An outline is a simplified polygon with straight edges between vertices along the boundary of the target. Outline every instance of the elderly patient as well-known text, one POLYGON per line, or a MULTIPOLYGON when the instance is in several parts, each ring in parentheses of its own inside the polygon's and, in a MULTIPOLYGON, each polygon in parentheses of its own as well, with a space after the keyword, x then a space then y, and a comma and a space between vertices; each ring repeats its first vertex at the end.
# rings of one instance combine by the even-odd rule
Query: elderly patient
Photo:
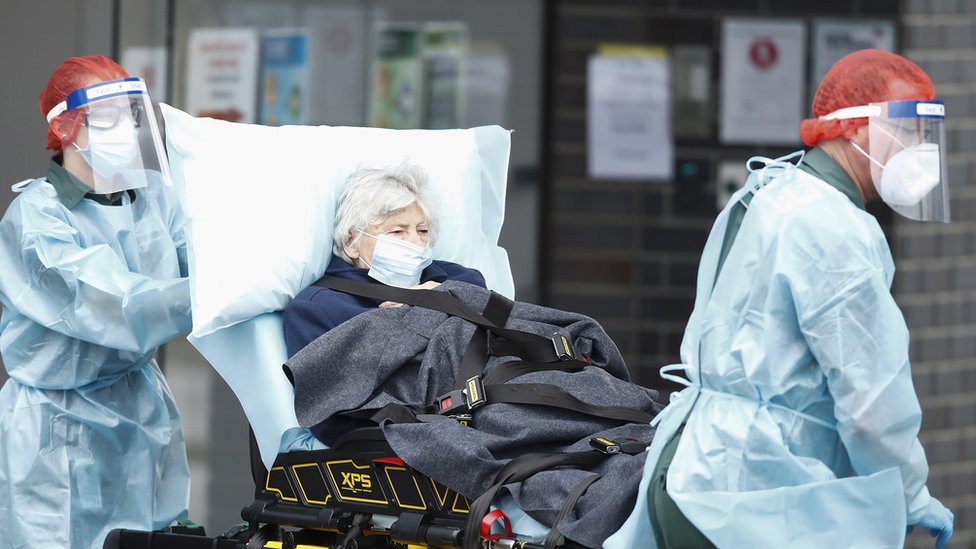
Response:
MULTIPOLYGON (((432 288, 447 280, 457 280, 485 287, 485 279, 479 271, 448 262, 432 260, 431 247, 436 239, 437 221, 433 200, 429 194, 427 174, 421 167, 404 163, 395 168, 377 169, 362 169, 352 174, 339 202, 333 232, 333 256, 325 274, 350 279, 410 288, 432 288)), ((284 331, 289 356, 293 356, 309 343, 346 320, 373 308, 400 305, 352 295, 313 285, 299 293, 284 311, 284 331)))

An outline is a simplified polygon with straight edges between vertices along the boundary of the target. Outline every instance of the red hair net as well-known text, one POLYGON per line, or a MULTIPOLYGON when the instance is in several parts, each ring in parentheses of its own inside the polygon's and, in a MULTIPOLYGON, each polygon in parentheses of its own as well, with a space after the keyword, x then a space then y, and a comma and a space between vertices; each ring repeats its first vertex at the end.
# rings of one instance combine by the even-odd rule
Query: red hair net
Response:
MULTIPOLYGON (((62 62, 54 71, 39 96, 39 103, 42 116, 46 117, 52 108, 65 99, 71 92, 91 84, 129 77, 128 73, 114 61, 104 56, 96 56, 71 57, 62 62)), ((82 112, 64 112, 50 122, 46 136, 46 148, 57 151, 62 149, 63 143, 74 141, 82 121, 82 112)))
MULTIPOLYGON (((814 117, 820 117, 842 108, 896 100, 930 100, 934 98, 934 86, 930 78, 921 68, 902 56, 881 50, 867 49, 849 54, 837 61, 826 73, 818 88, 813 101, 812 109, 814 117)), ((807 146, 814 146, 820 142, 843 136, 849 138, 853 136, 857 129, 867 123, 867 118, 859 118, 839 120, 823 120, 813 118, 803 120, 800 125, 800 137, 807 146)))

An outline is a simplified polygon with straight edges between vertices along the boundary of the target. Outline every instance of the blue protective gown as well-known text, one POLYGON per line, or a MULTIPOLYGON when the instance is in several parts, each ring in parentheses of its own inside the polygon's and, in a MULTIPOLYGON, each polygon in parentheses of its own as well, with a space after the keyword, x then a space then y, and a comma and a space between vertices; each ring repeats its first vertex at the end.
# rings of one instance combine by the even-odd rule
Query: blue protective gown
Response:
POLYGON ((0 223, 0 299, 4 308, 0 325, 0 352, 10 378, 0 391, 0 545, 9 549, 34 547, 99 548, 111 528, 162 528, 187 515, 189 480, 184 442, 175 401, 153 357, 155 347, 190 328, 189 293, 182 214, 162 184, 124 193, 118 205, 104 205, 86 198, 67 208, 46 178, 33 181, 13 202, 0 223))
POLYGON ((910 375, 907 326, 889 291, 894 269, 886 239, 875 219, 834 187, 796 167, 780 165, 754 174, 718 217, 704 249, 698 279, 696 303, 681 346, 682 365, 677 367, 690 381, 663 412, 649 454, 635 511, 618 533, 607 540, 606 547, 630 547, 635 539, 648 548, 656 546, 648 518, 648 483, 662 449, 682 423, 687 422, 666 479, 667 491, 686 517, 719 547, 903 547, 906 525, 917 521, 932 499, 925 485, 929 468, 917 436, 922 416, 910 375), (756 191, 719 275, 715 277, 732 203, 756 191))

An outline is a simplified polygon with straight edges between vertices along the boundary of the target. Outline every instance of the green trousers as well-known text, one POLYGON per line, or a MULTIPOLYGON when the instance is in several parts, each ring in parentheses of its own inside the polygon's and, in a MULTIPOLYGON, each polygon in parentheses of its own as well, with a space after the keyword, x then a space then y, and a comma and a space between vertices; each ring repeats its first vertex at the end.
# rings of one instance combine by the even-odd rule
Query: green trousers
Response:
POLYGON ((684 426, 682 426, 665 446, 652 474, 648 500, 648 510, 658 549, 711 548, 715 547, 683 514, 669 495, 666 488, 667 474, 680 440, 684 426))

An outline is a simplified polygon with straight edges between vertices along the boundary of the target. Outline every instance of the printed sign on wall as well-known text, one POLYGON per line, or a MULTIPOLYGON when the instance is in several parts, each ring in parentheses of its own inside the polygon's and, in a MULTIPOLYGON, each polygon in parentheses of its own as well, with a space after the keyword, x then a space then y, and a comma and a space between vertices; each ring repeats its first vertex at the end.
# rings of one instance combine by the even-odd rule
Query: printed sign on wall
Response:
POLYGON ((591 178, 669 180, 673 175, 674 151, 670 120, 671 96, 669 58, 662 48, 608 46, 601 48, 600 53, 589 58, 587 69, 587 127, 588 173, 591 178))
POLYGON ((801 20, 777 20, 728 18, 723 21, 720 120, 720 140, 725 143, 799 144, 798 126, 803 117, 805 97, 804 68, 805 26, 801 20))
POLYGON ((810 87, 810 104, 821 79, 832 65, 842 57, 857 50, 868 49, 879 49, 893 52, 895 43, 895 29, 893 21, 877 20, 846 20, 818 19, 813 22, 812 39, 812 57, 810 87))

